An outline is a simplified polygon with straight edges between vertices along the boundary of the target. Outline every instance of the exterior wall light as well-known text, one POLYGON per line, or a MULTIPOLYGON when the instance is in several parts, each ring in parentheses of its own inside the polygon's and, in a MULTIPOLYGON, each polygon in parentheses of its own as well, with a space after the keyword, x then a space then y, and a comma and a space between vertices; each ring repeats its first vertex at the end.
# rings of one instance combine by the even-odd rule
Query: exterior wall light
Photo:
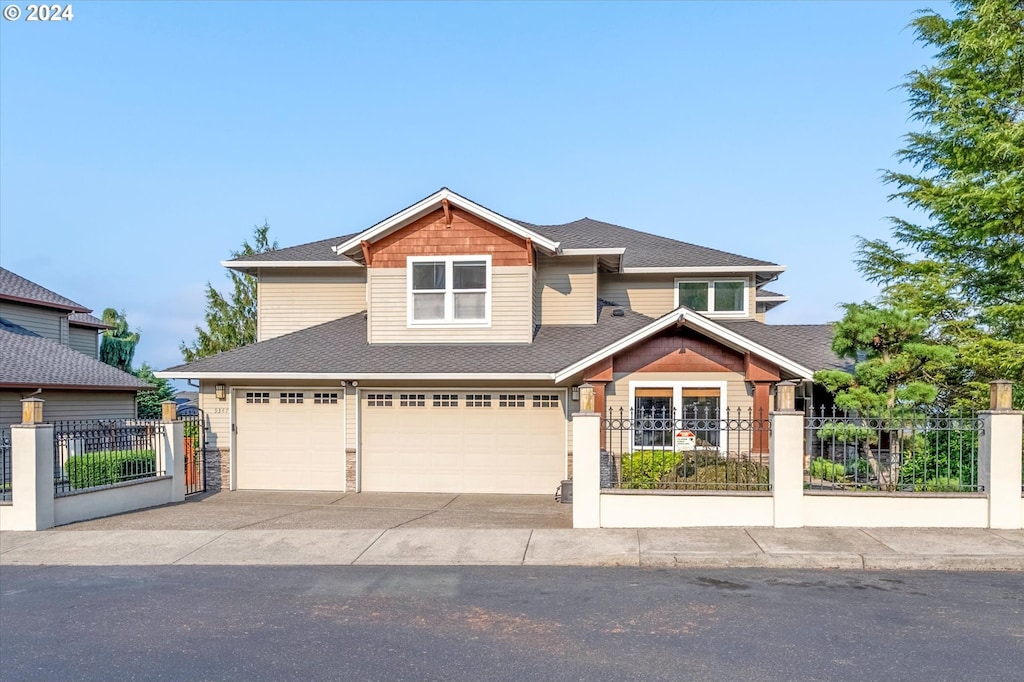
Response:
POLYGON ((572 400, 578 402, 580 399, 580 386, 572 386, 570 395, 572 400))
POLYGON ((225 400, 226 396, 226 390, 227 388, 225 384, 215 384, 215 395, 218 400, 225 400))

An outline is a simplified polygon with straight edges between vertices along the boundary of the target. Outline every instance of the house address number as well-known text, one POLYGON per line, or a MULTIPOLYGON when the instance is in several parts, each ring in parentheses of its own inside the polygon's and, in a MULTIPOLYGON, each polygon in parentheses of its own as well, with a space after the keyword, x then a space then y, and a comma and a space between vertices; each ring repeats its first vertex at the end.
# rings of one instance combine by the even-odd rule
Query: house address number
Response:
POLYGON ((228 408, 224 407, 218 407, 216 408, 212 408, 208 411, 213 414, 224 414, 228 413, 228 408))

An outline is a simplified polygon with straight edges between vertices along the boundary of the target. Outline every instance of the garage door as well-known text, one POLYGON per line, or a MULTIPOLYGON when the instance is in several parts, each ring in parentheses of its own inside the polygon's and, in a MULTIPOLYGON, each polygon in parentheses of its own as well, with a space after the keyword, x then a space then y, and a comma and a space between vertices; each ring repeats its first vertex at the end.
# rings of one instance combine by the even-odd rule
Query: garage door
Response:
POLYGON ((288 490, 343 490, 345 479, 342 397, 339 392, 296 389, 256 390, 236 390, 236 437, 235 444, 236 486, 241 489, 288 490))
POLYGON ((565 474, 565 415, 562 394, 539 390, 510 392, 445 390, 421 392, 393 391, 364 391, 360 396, 362 489, 369 491, 491 493, 534 493, 553 494, 565 474))

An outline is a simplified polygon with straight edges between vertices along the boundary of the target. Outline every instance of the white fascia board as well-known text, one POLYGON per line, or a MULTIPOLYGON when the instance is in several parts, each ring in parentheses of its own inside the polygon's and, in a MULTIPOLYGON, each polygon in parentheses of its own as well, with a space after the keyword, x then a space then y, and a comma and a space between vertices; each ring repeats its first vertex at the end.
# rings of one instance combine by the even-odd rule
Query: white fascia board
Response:
POLYGON ((594 363, 618 352, 643 339, 675 324, 681 318, 681 309, 676 309, 649 324, 601 350, 596 352, 556 373, 554 377, 556 383, 560 383, 594 363))
POLYGON ((624 254, 626 248, 563 248, 560 255, 569 256, 598 255, 616 255, 620 256, 624 254))
POLYGON ((788 296, 783 296, 756 296, 756 302, 786 302, 791 298, 788 296))
POLYGON ((506 380, 553 381, 555 376, 551 373, 328 373, 221 372, 161 371, 153 374, 159 378, 172 379, 190 379, 226 381, 280 380, 291 381, 325 380, 329 381, 342 380, 363 380, 448 381, 506 380))
POLYGON ((326 268, 343 267, 365 267, 361 264, 350 260, 342 261, 321 261, 221 261, 221 265, 230 269, 243 269, 267 267, 294 267, 311 268, 322 267, 326 268))
POLYGON ((755 354, 799 376, 803 379, 809 380, 813 379, 813 371, 806 367, 789 359, 782 355, 763 346, 692 311, 686 309, 681 315, 681 321, 685 324, 737 349, 755 354))
POLYGON ((765 272, 784 272, 788 266, 780 265, 759 265, 757 266, 699 266, 687 267, 627 267, 622 269, 623 274, 693 274, 697 275, 708 274, 752 272, 756 273, 765 272))
POLYGON ((345 253, 357 249, 362 241, 370 241, 423 215, 439 206, 443 199, 447 199, 453 204, 483 219, 525 239, 531 239, 533 244, 551 253, 560 253, 560 243, 553 241, 479 205, 449 190, 445 189, 430 196, 358 234, 348 240, 332 248, 337 254, 345 253))

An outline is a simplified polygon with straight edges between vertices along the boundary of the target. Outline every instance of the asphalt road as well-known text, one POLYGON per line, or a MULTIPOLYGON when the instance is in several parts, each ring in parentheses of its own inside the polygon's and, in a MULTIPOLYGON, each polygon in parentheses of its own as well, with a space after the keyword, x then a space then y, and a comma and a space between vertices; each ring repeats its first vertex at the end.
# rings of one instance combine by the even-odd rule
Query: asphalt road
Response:
POLYGON ((527 568, 261 567, 72 567, 32 568, 4 566, 0 575, 0 680, 707 680, 918 680, 1019 680, 1024 678, 1024 573, 921 573, 527 568))

